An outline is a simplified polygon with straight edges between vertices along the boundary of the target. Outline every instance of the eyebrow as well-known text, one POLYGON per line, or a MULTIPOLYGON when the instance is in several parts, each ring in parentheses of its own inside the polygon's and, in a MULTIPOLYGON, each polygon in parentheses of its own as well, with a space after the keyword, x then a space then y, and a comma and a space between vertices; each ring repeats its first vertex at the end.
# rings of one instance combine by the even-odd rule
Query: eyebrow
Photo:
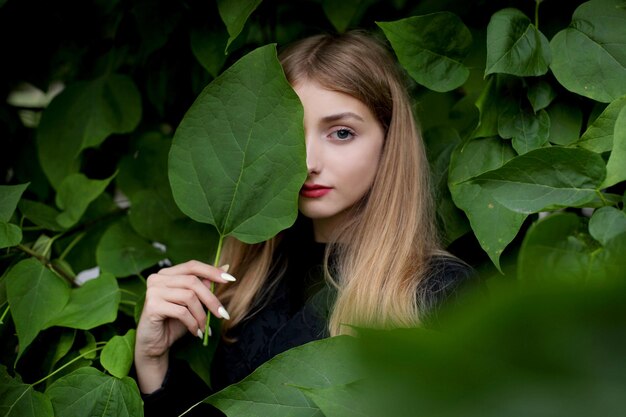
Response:
POLYGON ((348 119, 350 118, 355 119, 359 121, 364 122, 363 118, 357 114, 352 112, 342 112, 344 113, 340 113, 323 117, 322 120, 324 122, 332 122, 344 119, 348 119))

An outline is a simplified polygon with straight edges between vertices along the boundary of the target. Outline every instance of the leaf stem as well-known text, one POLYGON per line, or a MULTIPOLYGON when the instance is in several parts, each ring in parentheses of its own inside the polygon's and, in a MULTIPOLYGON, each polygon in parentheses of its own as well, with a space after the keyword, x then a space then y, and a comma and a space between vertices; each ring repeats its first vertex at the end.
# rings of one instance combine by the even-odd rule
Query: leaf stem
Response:
POLYGON ((24 252, 39 260, 43 264, 58 275, 64 279, 73 286, 76 286, 76 283, 72 277, 67 274, 59 268, 57 268, 52 264, 48 258, 42 256, 23 244, 18 244, 17 247, 24 252))
POLYGON ((4 320, 10 308, 10 304, 9 306, 7 302, 7 306, 6 308, 0 317, 0 324, 4 324, 4 320))
POLYGON ((79 233, 78 234, 63 251, 59 258, 61 260, 63 260, 75 245, 85 236, 86 233, 87 232, 83 231, 79 233))
POLYGON ((31 387, 33 387, 43 382, 62 370, 73 363, 82 358, 88 355, 104 348, 104 346, 100 347, 97 347, 83 353, 78 356, 57 369, 43 378, 31 384, 30 383, 31 387))
MULTIPOLYGON (((218 267, 221 255, 221 252, 224 239, 224 236, 220 234, 219 241, 218 239, 218 244, 215 256, 214 265, 216 267, 218 267)), ((210 311, 207 311, 207 316, 204 334, 203 342, 203 346, 208 346, 208 342, 210 325, 210 321, 211 315, 210 311)), ((214 290, 214 282, 211 282, 210 286, 210 290, 213 294, 214 290)))
POLYGON ((539 29, 539 6, 543 0, 536 0, 535 3, 535 27, 538 31, 539 29))

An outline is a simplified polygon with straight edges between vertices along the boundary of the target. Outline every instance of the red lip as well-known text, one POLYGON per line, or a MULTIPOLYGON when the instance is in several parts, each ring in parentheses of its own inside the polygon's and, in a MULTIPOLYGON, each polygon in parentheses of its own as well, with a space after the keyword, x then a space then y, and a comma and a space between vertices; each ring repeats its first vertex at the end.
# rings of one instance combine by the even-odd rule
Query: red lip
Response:
POLYGON ((304 184, 300 191, 300 195, 307 198, 317 198, 321 197, 325 195, 332 190, 332 187, 329 187, 317 184, 309 183, 304 184))

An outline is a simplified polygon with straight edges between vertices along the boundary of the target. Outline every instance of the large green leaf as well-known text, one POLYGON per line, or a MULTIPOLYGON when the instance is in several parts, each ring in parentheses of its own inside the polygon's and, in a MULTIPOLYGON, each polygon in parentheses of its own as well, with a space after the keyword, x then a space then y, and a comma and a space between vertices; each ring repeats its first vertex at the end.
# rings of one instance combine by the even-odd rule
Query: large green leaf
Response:
POLYGON ((77 223, 85 212, 90 203, 101 195, 115 175, 103 180, 93 180, 79 173, 69 175, 63 179, 58 188, 58 192, 56 196, 56 204, 63 211, 56 218, 57 223, 63 227, 68 228, 77 223))
POLYGON ((121 298, 117 281, 113 275, 108 273, 104 273, 97 278, 89 280, 80 287, 71 290, 69 300, 63 309, 47 323, 47 327, 56 326, 60 326, 86 330, 96 327, 103 324, 112 322, 116 319, 119 303, 121 298))
POLYGON ((62 310, 70 298, 70 289, 67 283, 44 266, 36 259, 31 258, 19 262, 14 266, 6 277, 7 294, 12 316, 16 329, 19 341, 19 346, 18 359, 41 330, 45 329, 48 321, 62 310))
POLYGON ((606 175, 606 168, 600 155, 584 149, 553 147, 536 149, 509 161, 500 168, 488 172, 469 180, 489 190, 497 201, 510 210, 527 214, 562 207, 580 207, 593 200, 598 194, 600 185, 606 175))
POLYGON ((434 91, 443 92, 452 90, 462 85, 467 79, 469 75, 469 70, 462 62, 468 55, 472 42, 471 32, 455 14, 448 12, 440 12, 421 16, 415 16, 391 22, 377 22, 392 46, 401 64, 415 81, 434 91))
POLYGON ((260 4, 263 0, 218 0, 217 3, 220 15, 229 33, 229 38, 226 45, 225 51, 227 51, 232 42, 236 39, 243 29, 245 24, 249 17, 260 4))
POLYGON ((314 388, 296 387, 299 389, 319 407, 325 417, 360 417, 373 416, 370 402, 361 390, 359 381, 342 385, 333 385, 328 387, 314 388))
POLYGON ((0 415, 3 417, 53 417, 54 415, 51 403, 47 396, 33 389, 32 385, 22 383, 19 378, 13 378, 9 375, 5 366, 0 364, 0 415))
POLYGON ((485 76, 492 73, 505 73, 520 76, 537 76, 545 74, 551 61, 550 45, 546 37, 534 26, 523 12, 513 8, 507 8, 493 14, 487 28, 487 59, 485 71, 485 76))
POLYGON ((626 105, 620 112, 615 122, 613 138, 613 144, 611 153, 606 167, 607 173, 606 178, 602 185, 602 188, 609 187, 625 180, 626 180, 626 105))
POLYGON ((568 90, 600 102, 610 102, 626 94, 626 10, 622 0, 591 0, 581 5, 575 10, 570 26, 556 34, 550 43, 554 55, 550 68, 559 82, 568 90))
POLYGON ((626 244, 626 217, 622 216, 621 222, 617 221, 617 216, 611 221, 605 211, 598 217, 594 214, 595 219, 593 229, 590 223, 590 232, 594 233, 594 237, 601 239, 602 246, 589 236, 580 217, 572 213, 556 213, 534 224, 525 236, 518 258, 518 275, 529 279, 542 281, 557 280, 568 282, 583 282, 617 278, 623 278, 623 272, 626 267, 626 260, 623 255, 626 244), (615 226, 618 230, 608 230, 615 226))
POLYGON ((354 342, 351 336, 339 336, 309 343, 280 354, 260 367, 239 383, 230 386, 207 398, 205 402, 212 404, 229 416, 246 417, 258 416, 323 417, 321 411, 296 387, 319 388, 345 384, 355 381, 362 376, 357 362, 354 357, 354 342))
POLYGON ((164 258, 164 254, 140 236, 135 233, 126 219, 112 224, 103 235, 97 247, 96 254, 97 262, 102 271, 111 273, 117 277, 125 277, 139 274, 145 269, 156 264, 160 260, 164 258))
POLYGON ((621 111, 626 105, 626 94, 610 103, 594 121, 589 125, 577 144, 581 147, 599 153, 612 150, 614 138, 613 135, 617 118, 621 111))
POLYGON ((267 45, 249 53, 207 86, 190 108, 176 131, 169 157, 169 176, 174 198, 179 207, 186 215, 199 222, 213 224, 221 236, 231 235, 247 243, 253 243, 265 240, 294 223, 297 212, 298 192, 306 176, 304 136, 302 122, 302 107, 298 98, 287 82, 277 59, 275 45, 267 45))
POLYGON ((589 222, 589 234, 603 245, 607 245, 615 237, 623 233, 626 233, 626 212, 617 209, 613 207, 602 207, 594 212, 589 222))
POLYGON ((57 189, 65 177, 78 172, 80 165, 79 155, 83 149, 97 146, 113 133, 126 133, 132 131, 141 120, 141 96, 133 81, 127 76, 113 74, 90 81, 81 81, 69 86, 53 100, 44 112, 37 133, 38 154, 43 170, 53 186, 57 189))
POLYGON ((496 200, 489 190, 476 183, 467 181, 484 173, 498 168, 515 156, 513 149, 505 142, 497 138, 485 138, 472 140, 456 149, 451 158, 449 177, 449 188, 455 204, 465 212, 470 222, 472 228, 483 250, 487 253, 494 264, 499 268, 499 259, 504 249, 515 237, 527 215, 509 210, 496 200))
POLYGON ((23 193, 26 189, 30 183, 15 185, 0 185, 0 221, 8 222, 11 218, 23 193))
POLYGON ((101 417, 143 417, 143 406, 139 391, 134 380, 128 377, 117 378, 106 375, 96 369, 89 367, 84 367, 76 370, 70 374, 59 379, 49 386, 46 392, 51 399, 55 415, 67 417, 82 417, 86 416, 101 417))
POLYGON ((106 344, 100 356, 100 362, 105 369, 114 376, 118 378, 123 378, 128 375, 133 362, 133 357, 135 341, 135 329, 131 329, 123 336, 117 335, 113 336, 106 344))

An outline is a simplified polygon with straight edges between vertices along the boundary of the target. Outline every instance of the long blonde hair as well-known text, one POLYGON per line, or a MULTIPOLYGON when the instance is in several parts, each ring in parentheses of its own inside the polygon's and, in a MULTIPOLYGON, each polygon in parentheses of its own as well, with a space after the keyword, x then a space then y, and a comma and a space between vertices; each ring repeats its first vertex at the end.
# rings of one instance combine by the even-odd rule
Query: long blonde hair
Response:
MULTIPOLYGON (((341 35, 322 34, 306 38, 285 48, 279 56, 288 81, 293 85, 302 80, 315 81, 327 89, 350 95, 368 106, 386 131, 386 135, 377 173, 370 191, 353 209, 354 213, 326 248, 325 264, 326 278, 337 287, 337 297, 329 319, 329 335, 352 333, 350 325, 374 327, 393 327, 414 326, 420 324, 420 310, 416 294, 418 286, 427 273, 429 258, 439 249, 424 146, 414 118, 403 72, 383 42, 363 31, 351 31, 341 35), (331 252, 335 261, 332 268, 327 265, 331 252)), ((226 332, 250 314, 255 300, 261 297, 268 284, 268 276, 281 271, 272 271, 276 247, 282 236, 252 246, 230 239, 225 246, 223 259, 231 265, 231 272, 240 279, 237 283, 219 286, 218 296, 231 313, 231 320, 225 323, 223 328, 226 332)))

